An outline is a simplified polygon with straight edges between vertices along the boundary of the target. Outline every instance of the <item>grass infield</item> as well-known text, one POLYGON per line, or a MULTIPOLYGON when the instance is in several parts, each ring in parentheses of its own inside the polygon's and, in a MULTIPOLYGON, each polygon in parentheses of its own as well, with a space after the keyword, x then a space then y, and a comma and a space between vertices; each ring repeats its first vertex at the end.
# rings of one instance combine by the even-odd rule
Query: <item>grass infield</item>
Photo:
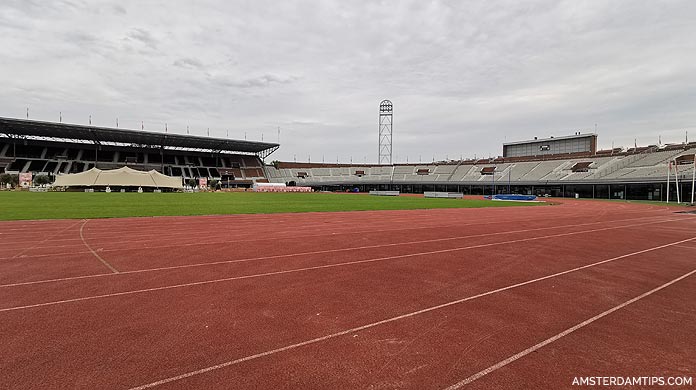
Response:
POLYGON ((106 193, 60 192, 38 193, 0 191, 0 220, 65 219, 150 216, 179 216, 303 212, 390 210, 452 208, 502 207, 539 205, 544 203, 505 202, 465 199, 437 199, 408 196, 392 197, 385 197, 356 194, 304 193, 106 193))

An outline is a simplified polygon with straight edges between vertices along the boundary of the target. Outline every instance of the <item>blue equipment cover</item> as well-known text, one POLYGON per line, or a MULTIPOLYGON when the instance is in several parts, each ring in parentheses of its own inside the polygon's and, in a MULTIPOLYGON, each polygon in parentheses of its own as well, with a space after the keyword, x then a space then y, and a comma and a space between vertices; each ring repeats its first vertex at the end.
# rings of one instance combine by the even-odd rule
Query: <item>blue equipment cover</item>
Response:
POLYGON ((498 194, 500 195, 495 195, 491 198, 494 200, 500 200, 521 201, 533 201, 537 199, 538 198, 534 195, 530 195, 510 194, 498 194))

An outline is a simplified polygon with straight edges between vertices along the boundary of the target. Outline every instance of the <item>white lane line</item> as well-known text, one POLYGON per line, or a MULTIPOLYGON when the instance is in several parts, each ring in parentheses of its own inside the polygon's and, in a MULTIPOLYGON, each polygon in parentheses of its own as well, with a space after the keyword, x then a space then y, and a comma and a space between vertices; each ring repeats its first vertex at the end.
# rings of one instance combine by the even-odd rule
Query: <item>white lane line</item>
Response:
MULTIPOLYGON (((334 253, 348 251, 370 249, 395 246, 438 242, 452 240, 518 233, 561 228, 575 226, 591 225, 601 223, 597 222, 556 227, 526 229, 514 231, 499 232, 455 237, 433 239, 398 243, 382 244, 354 247, 303 252, 287 254, 276 255, 201 263, 187 264, 176 266, 160 267, 136 270, 118 272, 118 274, 132 274, 207 266, 248 262, 292 257, 334 253)), ((97 274, 23 282, 0 285, 0 288, 21 286, 54 282, 66 281, 101 277, 113 275, 113 273, 97 274)), ((613 227, 576 232, 564 233, 556 235, 549 235, 524 239, 521 241, 528 241, 591 232, 628 227, 632 227, 671 222, 676 220, 672 219, 671 220, 653 221, 639 224, 618 226, 613 227)), ((453 248, 452 250, 463 250, 481 247, 479 246, 453 248)), ((518 242, 521 242, 515 240, 496 243, 492 243, 489 245, 494 245, 518 242)), ((430 254, 433 252, 421 252, 409 254, 413 256, 424 254, 430 254)), ((378 258, 378 260, 390 259, 394 257, 378 258)), ((482 244, 488 246, 489 244, 482 244)))
MULTIPOLYGON (((179 240, 173 239, 177 244, 142 246, 136 249, 149 249, 172 248, 199 245, 232 244, 239 242, 246 243, 256 241, 264 241, 276 239, 294 239, 316 237, 328 237, 342 235, 355 235, 372 233, 377 232, 388 232, 412 230, 435 229, 444 229, 450 227, 460 227, 474 225, 481 225, 511 223, 520 222, 517 218, 509 220, 497 220, 492 222, 480 221, 468 221, 468 223, 460 224, 454 223, 454 220, 444 225, 424 225, 416 227, 392 229, 384 229, 365 231, 348 230, 334 231, 330 233, 314 234, 287 236, 284 234, 296 233, 297 229, 279 232, 282 236, 267 238, 256 238, 252 235, 232 241, 226 240, 219 240, 224 237, 215 237, 213 241, 204 241, 196 240, 196 242, 186 243, 181 244, 179 240)), ((598 221, 589 224, 606 223, 636 220, 661 217, 657 215, 647 216, 609 221, 598 221)), ((108 245, 113 245, 121 243, 141 243, 146 244, 152 242, 151 238, 139 240, 135 239, 113 242, 109 242, 108 245)), ((37 254, 39 255, 22 256, 31 258, 46 257, 50 257, 59 254, 37 254)), ((55 248, 69 248, 75 245, 54 245, 55 248)), ((561 219, 565 219, 569 216, 563 216, 556 218, 544 217, 549 220, 561 219)), ((123 249, 106 249, 102 252, 122 251, 123 249)), ((587 225, 588 223, 575 224, 575 226, 587 225)), ((211 238, 208 234, 200 237, 211 238)), ((8 258, 6 257, 0 257, 0 260, 8 258)), ((191 239, 190 234, 186 236, 191 239)), ((227 236, 233 232, 228 232, 227 236)), ((661 215, 663 218, 668 216, 661 215)), ((180 234, 186 234, 184 231, 180 234)), ((558 228, 563 226, 555 226, 558 228)), ((696 215, 691 217, 696 218, 696 215)))
MULTIPOLYGON (((283 239, 291 239, 295 240, 304 238, 327 237, 342 235, 363 235, 375 233, 431 229, 444 229, 454 227, 462 227, 474 225, 484 225, 520 222, 520 219, 486 221, 482 220, 468 221, 466 223, 458 223, 454 220, 445 224, 426 224, 418 226, 385 229, 367 230, 358 230, 357 223, 348 230, 337 230, 332 228, 331 233, 297 235, 297 231, 306 230, 303 225, 289 230, 273 232, 282 236, 258 238, 258 234, 249 234, 240 238, 239 233, 245 233, 247 229, 225 231, 222 237, 212 237, 214 241, 203 241, 192 238, 190 232, 182 231, 175 234, 184 235, 195 242, 173 245, 142 246, 137 249, 173 248, 182 246, 243 243, 283 239), (234 241, 220 240, 228 236, 238 238, 234 241), (286 234, 291 234, 291 236, 283 236, 286 234)), ((128 239, 124 241, 116 241, 108 242, 108 246, 125 243, 147 243, 152 242, 152 237, 145 239, 128 239)), ((624 219, 615 221, 625 221, 663 217, 667 216, 644 216, 644 217, 624 219)), ((171 238, 172 234, 168 228, 167 239, 179 243, 182 239, 171 238)), ((54 248, 70 248, 76 244, 68 245, 53 245, 54 248)), ((53 254, 26 256, 28 257, 43 257, 52 256, 53 254)), ((114 251, 119 251, 123 249, 107 249, 103 252, 114 251)), ((200 237, 211 238, 210 234, 202 234, 200 237)), ((609 223, 613 221, 598 221, 592 223, 609 223)), ((552 219, 565 219, 566 215, 552 219)), ((407 221, 389 222, 395 224, 402 223, 407 221)), ((551 219, 545 216, 545 222, 551 219)), ((133 236, 142 237, 141 233, 133 236)), ((115 236, 112 231, 110 237, 115 236)), ((9 257, 0 257, 1 260, 9 257)), ((96 239, 101 237, 92 236, 96 239)), ((575 224, 579 226, 585 224, 575 224)), ((18 241, 13 241, 16 245, 18 241)), ((312 226, 316 226, 316 222, 312 226)))
POLYGON ((669 247, 693 240, 696 240, 696 236, 691 238, 623 255, 541 277, 500 288, 486 292, 427 308, 368 324, 297 343, 237 359, 160 380, 132 388, 128 390, 141 390, 154 387, 223 368, 274 354, 308 345, 371 328, 388 323, 430 312, 501 292, 578 271, 625 258, 669 247))
POLYGON ((539 343, 505 359, 465 379, 444 389, 447 390, 456 390, 483 377, 541 348, 558 340, 563 337, 600 319, 637 301, 655 293, 667 287, 696 273, 696 269, 687 273, 662 285, 642 294, 586 320, 555 335, 539 343))
MULTIPOLYGON (((226 230, 223 235, 218 237, 203 233, 199 237, 213 238, 213 241, 200 241, 197 236, 191 237, 190 228, 188 234, 184 231, 175 234, 185 235, 189 239, 196 241, 175 245, 142 246, 136 249, 173 248, 183 246, 217 244, 232 244, 283 239, 294 240, 306 238, 329 237, 340 235, 363 235, 375 233, 431 229, 444 229, 454 227, 464 227, 474 225, 480 225, 510 223, 520 222, 519 218, 514 220, 478 221, 467 221, 467 223, 457 223, 453 221, 443 225, 439 224, 431 224, 407 227, 370 230, 359 230, 357 224, 348 230, 338 230, 332 229, 330 233, 297 235, 297 231, 305 231, 304 226, 297 226, 291 230, 277 231, 273 233, 283 235, 263 238, 258 238, 258 234, 249 233, 241 238, 239 233, 245 233, 249 229, 226 230), (227 237, 236 237, 235 241, 223 240, 227 237), (291 237, 284 234, 293 234, 291 237)), ((146 239, 128 239, 124 241, 112 241, 107 244, 112 245, 126 243, 147 243, 152 242, 152 238, 157 238, 161 242, 160 237, 150 237, 146 239)), ((616 221, 625 221, 663 217, 666 216, 645 216, 645 217, 625 219, 616 221)), ((58 245, 53 245, 54 248, 68 248, 83 244, 79 241, 78 244, 58 245)), ((56 254, 44 254, 40 255, 25 256, 28 257, 49 257, 56 254)), ((180 243, 182 239, 168 238, 164 241, 171 239, 174 242, 180 243)), ((107 249, 104 251, 122 251, 122 249, 107 249)), ((79 240, 79 238, 61 240, 66 241, 79 240)), ((10 257, 0 257, 0 260, 12 258, 10 257)), ((13 244, 22 244, 14 239, 13 244)), ((613 221, 599 221, 593 223, 600 223, 613 221)), ((173 235, 168 229, 168 237, 173 235)), ((402 223, 401 221, 397 222, 390 221, 390 223, 402 223)), ((141 233, 133 236, 142 237, 141 233)))
MULTIPOLYGON (((468 216, 472 213, 479 214, 485 209, 487 213, 508 214, 509 210, 499 207, 483 208, 426 209, 361 211, 359 216, 353 212, 306 212, 301 215, 309 218, 298 219, 297 213, 220 215, 212 216, 199 216, 165 217, 161 219, 157 217, 131 217, 103 219, 104 223, 93 228, 95 232, 103 232, 108 235, 134 232, 132 224, 137 221, 137 230, 148 232, 163 228, 183 226, 188 228, 183 230, 189 231, 192 224, 196 227, 207 226, 214 222, 223 223, 227 222, 232 225, 244 228, 266 222, 276 222, 280 219, 290 220, 297 224, 297 229, 307 226, 315 226, 317 216, 323 220, 328 217, 331 222, 340 223, 357 223, 361 221, 376 222, 381 221, 386 214, 394 222, 402 222, 413 221, 415 217, 426 215, 430 216, 434 213, 452 219, 468 216), (393 212, 407 212, 408 214, 401 215, 394 218, 393 212), (453 211, 459 213, 452 217, 453 211)), ((38 229, 28 224, 22 229, 20 222, 31 222, 29 221, 0 221, 0 228, 4 231, 34 232, 38 229), (21 226, 13 228, 2 228, 9 224, 21 226)), ((48 225, 46 229, 50 229, 53 224, 60 222, 70 222, 70 220, 35 220, 42 225, 48 225)), ((559 211, 557 206, 552 210, 540 206, 537 214, 543 211, 543 215, 556 215, 559 211)), ((622 213, 623 214, 648 213, 659 214, 654 211, 639 210, 622 213)), ((582 213, 568 211, 568 216, 578 216, 582 213)))
MULTIPOLYGON (((463 224, 455 222, 458 220, 455 218, 443 225, 437 224, 426 224, 414 227, 392 229, 364 230, 355 230, 355 225, 348 230, 334 231, 330 233, 288 236, 284 236, 284 234, 291 234, 303 229, 305 225, 299 225, 292 230, 282 231, 273 234, 283 234, 282 236, 268 238, 254 238, 254 235, 249 235, 235 241, 221 241, 217 239, 213 241, 204 242, 198 241, 181 245, 168 245, 146 246, 140 247, 145 249, 164 248, 183 246, 242 242, 247 243, 253 241, 266 241, 276 239, 294 239, 314 237, 320 237, 340 235, 348 235, 367 234, 377 232, 384 232, 427 229, 436 229, 452 227, 460 227, 474 225, 484 225, 523 222, 520 218, 505 220, 496 219, 495 221, 477 220, 472 221, 470 220, 463 224)), ((566 219, 570 217, 580 217, 577 215, 564 215, 560 216, 543 214, 535 214, 535 216, 542 217, 546 220, 566 219)), ((131 239, 124 241, 109 242, 108 245, 124 243, 147 243, 152 241, 152 237, 143 240, 131 239)), ((651 215, 642 217, 617 220, 614 221, 624 221, 662 217, 666 217, 666 215, 651 215)), ((227 235, 238 237, 232 233, 246 232, 244 228, 237 231, 229 231, 227 235)), ((190 233, 182 231, 175 234, 186 235, 188 239, 192 239, 190 233)), ((54 247, 61 248, 70 247, 74 245, 54 245, 54 247)), ((51 255, 33 255, 27 257, 41 257, 52 256, 51 255)), ((595 223, 612 222, 610 221, 597 221, 595 223)), ((140 237, 144 234, 135 234, 134 237, 140 237)), ((202 237, 210 238, 210 236, 204 234, 202 237)), ((100 236, 93 236, 94 239, 102 237, 100 236)), ((114 233, 110 232, 110 237, 113 237, 114 233)), ((180 242, 181 240, 172 239, 176 242, 180 242)), ((317 226, 315 221, 311 226, 317 226)), ((111 251, 113 249, 108 249, 104 252, 111 251)), ((121 249, 116 249, 112 251, 118 251, 121 249)), ((392 220, 391 223, 397 223, 392 220)), ((6 257, 0 257, 1 260, 6 257)))
POLYGON ((38 247, 45 243, 47 241, 69 230, 74 227, 80 223, 80 221, 70 225, 64 229, 56 232, 53 232, 47 236, 42 240, 38 243, 34 242, 32 246, 27 247, 15 254, 10 258, 14 259, 19 257, 25 253, 38 247))
POLYGON ((99 255, 93 249, 87 242, 84 237, 83 230, 85 226, 89 220, 86 219, 81 226, 79 231, 80 237, 83 243, 92 254, 104 265, 112 271, 112 273, 117 274, 120 272, 117 270, 110 264, 99 255))

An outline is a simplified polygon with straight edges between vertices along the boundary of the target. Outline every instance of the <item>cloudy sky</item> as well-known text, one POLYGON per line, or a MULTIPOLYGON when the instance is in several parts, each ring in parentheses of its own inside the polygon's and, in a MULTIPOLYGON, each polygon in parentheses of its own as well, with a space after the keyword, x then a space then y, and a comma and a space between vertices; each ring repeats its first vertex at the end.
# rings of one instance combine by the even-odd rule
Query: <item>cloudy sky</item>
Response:
POLYGON ((280 127, 281 149, 271 157, 283 160, 377 161, 378 103, 385 98, 394 102, 394 156, 397 161, 500 155, 502 142, 590 130, 597 124, 600 147, 632 146, 636 137, 641 145, 683 141, 686 130, 696 139, 696 1, 342 1, 338 0, 306 1, 160 1, 4 0, 0 1, 0 116, 24 117, 28 106, 30 118, 57 121, 61 111, 65 122, 86 124, 91 114, 94 125, 115 126, 117 116, 121 127, 139 128, 142 120, 148 130, 184 133, 189 125, 191 133, 243 139, 277 141, 280 127))

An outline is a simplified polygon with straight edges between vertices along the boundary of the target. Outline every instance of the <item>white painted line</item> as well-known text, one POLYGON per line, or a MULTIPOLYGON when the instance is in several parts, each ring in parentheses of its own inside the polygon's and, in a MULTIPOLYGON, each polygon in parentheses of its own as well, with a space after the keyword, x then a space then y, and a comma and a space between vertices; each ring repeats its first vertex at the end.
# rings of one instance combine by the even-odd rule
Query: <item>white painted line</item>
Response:
MULTIPOLYGON (((442 238, 398 243, 382 244, 354 247, 303 252, 241 259, 179 265, 179 266, 158 267, 154 268, 117 272, 121 275, 170 270, 217 265, 240 263, 264 260, 321 254, 335 253, 346 251, 360 250, 394 246, 417 244, 488 236, 527 232, 540 230, 555 229, 560 227, 551 227, 547 228, 538 228, 513 231, 499 232, 446 238, 442 238)), ((670 222, 675 221, 675 218, 670 220, 655 221, 638 224, 617 226, 605 228, 543 236, 481 245, 488 246, 542 239, 607 230, 633 227, 670 222)), ((112 274, 97 274, 24 282, 15 283, 0 285, 0 288, 56 282, 93 278, 114 275, 112 274)), ((443 250, 444 252, 479 248, 483 246, 474 246, 462 247, 443 250)), ((593 225, 598 223, 587 223, 572 225, 562 226, 559 228, 574 226, 593 225)), ((425 254, 431 254, 434 252, 421 252, 408 255, 413 256, 425 254)), ((384 260, 394 258, 399 258, 399 256, 393 257, 379 258, 374 260, 384 260)))
POLYGON ((543 347, 556 341, 565 336, 602 318, 633 303, 665 288, 696 273, 696 269, 687 273, 662 285, 642 294, 586 320, 555 335, 539 343, 505 359, 465 379, 444 389, 446 390, 456 390, 483 377, 543 347))
POLYGON ((53 238, 58 235, 63 233, 74 227, 80 223, 79 221, 73 224, 72 224, 67 227, 47 236, 42 240, 37 243, 33 241, 33 245, 25 248, 11 257, 12 259, 17 258, 29 251, 43 244, 47 241, 53 238))
MULTIPOLYGON (((583 266, 507 286, 486 292, 412 312, 368 324, 312 339, 237 359, 160 380, 132 388, 128 390, 141 390, 154 387, 223 368, 274 354, 308 345, 371 328, 388 323, 430 312, 480 298, 552 278, 629 257, 677 245, 689 241, 696 240, 696 236, 691 238, 619 256, 583 266)), ((696 271, 695 270, 681 278, 685 277, 696 271)), ((669 283, 673 283, 681 279, 677 279, 669 283)))
MULTIPOLYGON (((468 221, 464 223, 449 222, 445 225, 435 224, 425 224, 413 227, 392 229, 364 230, 343 230, 320 234, 296 235, 297 231, 305 229, 305 224, 296 226, 291 230, 277 232, 273 234, 295 234, 291 236, 279 236, 259 238, 252 234, 235 241, 223 240, 205 241, 195 240, 195 242, 176 245, 143 246, 138 249, 150 249, 209 244, 228 244, 238 242, 266 241, 277 239, 295 239, 341 235, 363 235, 378 232, 386 232, 429 229, 441 229, 451 227, 462 227, 466 226, 511 223, 520 222, 520 218, 515 219, 503 220, 498 219, 494 221, 482 220, 468 221)), ((152 237, 146 235, 147 239, 128 239, 124 241, 110 241, 109 245, 124 243, 149 243, 155 238, 162 242, 161 237, 152 237)), ((195 239, 190 232, 182 231, 172 233, 171 229, 168 229, 168 239, 178 243, 182 240, 170 237, 174 235, 183 235, 188 239, 195 239)), ((574 214, 557 216, 555 215, 535 214, 535 216, 542 217, 546 222, 557 219, 566 219, 570 217, 578 217, 574 214)), ((246 232, 246 227, 236 230, 228 231, 222 236, 234 236, 239 238, 239 233, 246 232)), ((662 217, 667 215, 654 215, 618 220, 614 221, 626 221, 662 217)), ((53 247, 62 248, 71 247, 75 245, 54 245, 53 247)), ((26 257, 46 257, 50 255, 34 255, 26 257)), ((609 223, 613 221, 598 221, 592 223, 609 223)), ((114 232, 109 230, 108 236, 113 238, 114 232)), ((143 236, 142 232, 136 232, 135 236, 139 237, 143 236)), ((120 249, 108 249, 104 252, 122 250, 120 249)), ((405 221, 389 221, 392 223, 409 222, 405 221)), ((210 235, 203 234, 203 237, 210 238, 210 235)), ((316 221, 310 225, 316 227, 316 221)), ((574 225, 577 226, 586 225, 587 223, 574 225)), ((102 236, 92 236, 97 239, 102 236)), ((19 243, 15 239, 12 243, 19 243)), ((133 233, 132 228, 128 232, 133 233)), ((7 257, 0 257, 1 260, 7 257)))
MULTIPOLYGON (((237 240, 233 241, 216 239, 207 241, 196 240, 190 233, 182 232, 180 234, 185 234, 187 239, 196 241, 189 243, 181 243, 181 239, 171 238, 164 240, 166 243, 169 239, 173 240, 174 244, 156 245, 145 245, 152 242, 152 238, 161 238, 159 237, 149 237, 145 239, 129 239, 125 241, 115 241, 108 242, 108 246, 123 243, 133 244, 134 243, 141 243, 145 244, 135 249, 146 249, 173 248, 191 246, 224 244, 228 245, 240 242, 248 243, 255 241, 265 241, 279 239, 296 239, 320 237, 328 237, 340 235, 364 235, 368 233, 431 229, 442 229, 450 227, 461 227, 475 225, 479 225, 498 224, 519 222, 518 218, 513 220, 498 220, 490 222, 480 221, 469 221, 463 224, 454 223, 450 223, 443 225, 433 225, 431 224, 414 227, 393 229, 363 230, 359 231, 353 230, 349 230, 333 231, 329 233, 270 237, 261 238, 251 235, 240 238, 236 235, 237 240)), ((616 220, 598 221, 589 223, 585 223, 566 225, 558 225, 550 226, 544 229, 561 228, 565 226, 579 226, 603 223, 621 222, 659 217, 656 215, 616 220)), ((30 258, 49 257, 65 253, 58 253, 54 254, 41 254, 25 256, 30 258)), ((302 230, 302 224, 293 230, 279 232, 282 234, 296 233, 298 229, 302 230)), ((568 219, 568 214, 557 218, 545 217, 545 221, 560 219, 568 219)), ((67 248, 74 247, 74 243, 70 245, 53 245, 54 248, 67 248)), ((118 249, 106 249, 101 252, 118 252, 124 250, 120 248, 118 249)), ((230 235, 235 236, 234 231, 229 231, 222 237, 230 235)), ((205 234, 201 237, 210 238, 212 237, 205 234)), ((0 260, 9 258, 7 257, 0 257, 0 260)), ((244 232, 246 229, 240 229, 239 232, 244 232)), ((168 237, 172 235, 169 229, 168 237)), ((83 252, 67 252, 69 253, 81 253, 83 252)), ((696 220, 696 215, 691 217, 696 220)))
POLYGON ((113 272, 111 273, 117 274, 120 272, 117 270, 110 264, 94 251, 92 247, 88 244, 84 237, 83 230, 88 221, 87 218, 81 226, 79 231, 80 237, 83 243, 92 254, 103 264, 113 272))
MULTIPOLYGON (((332 227, 332 231, 328 233, 322 227, 323 234, 307 234, 297 235, 297 231, 307 231, 305 224, 298 225, 289 230, 275 231, 273 237, 265 237, 259 238, 257 233, 246 233, 249 227, 232 230, 225 230, 221 236, 212 241, 202 241, 192 237, 190 227, 186 230, 172 233, 171 229, 167 229, 167 236, 164 241, 170 240, 179 244, 181 238, 172 237, 180 234, 195 242, 173 245, 142 246, 142 249, 162 248, 209 244, 230 244, 242 242, 247 243, 255 241, 266 241, 280 239, 297 239, 343 235, 364 235, 372 233, 433 229, 442 229, 450 227, 461 227, 475 225, 482 225, 518 222, 519 218, 514 220, 476 221, 469 221, 462 223, 449 222, 443 225, 439 224, 425 224, 407 227, 370 230, 358 229, 357 225, 345 230, 342 226, 340 231, 332 227), (219 240, 226 237, 236 237, 237 241, 219 240), (277 236, 287 234, 292 236, 277 236), (248 234, 240 238, 241 234, 248 234)), ((114 245, 124 243, 147 243, 152 242, 152 238, 157 238, 160 243, 163 237, 152 237, 137 233, 133 236, 141 237, 145 236, 147 239, 127 239, 123 241, 110 241, 107 245, 114 245)), ((645 217, 626 219, 627 220, 654 218, 658 216, 645 216, 645 217)), ((75 244, 69 245, 54 245, 53 247, 60 248, 71 247, 75 244)), ((408 221, 390 221, 390 223, 398 225, 408 221)), ((211 238, 210 234, 203 233, 201 237, 211 238)), ((111 232, 107 237, 113 237, 115 233, 111 232)), ((14 244, 23 244, 13 239, 14 244)), ((310 224, 316 228, 317 222, 310 224)), ((40 255, 35 257, 50 256, 51 255, 40 255)), ((71 241, 80 239, 67 239, 71 241)), ((563 219, 563 217, 558 217, 557 219, 563 219)), ((100 238, 98 235, 93 238, 100 238)))

